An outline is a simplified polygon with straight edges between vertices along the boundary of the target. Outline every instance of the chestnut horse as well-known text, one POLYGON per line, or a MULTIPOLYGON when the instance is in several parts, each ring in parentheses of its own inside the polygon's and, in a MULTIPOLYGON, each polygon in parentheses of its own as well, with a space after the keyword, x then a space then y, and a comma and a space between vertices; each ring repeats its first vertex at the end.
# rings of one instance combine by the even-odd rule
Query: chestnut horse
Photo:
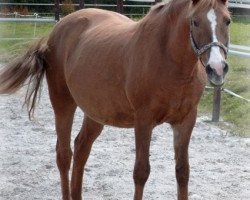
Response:
POLYGON ((57 164, 60 172, 62 195, 64 200, 81 200, 81 196, 84 167, 87 161, 93 143, 100 134, 104 125, 109 125, 128 128, 134 127, 135 133, 136 157, 133 175, 135 187, 134 200, 141 200, 143 196, 143 190, 150 173, 149 153, 152 130, 156 126, 165 122, 171 124, 174 134, 174 143, 178 200, 188 200, 188 188, 189 172, 188 149, 191 134, 196 120, 197 106, 208 78, 213 85, 222 85, 226 74, 228 70, 228 66, 225 61, 228 49, 228 27, 230 20, 226 0, 173 0, 169 2, 156 5, 142 20, 135 22, 117 13, 96 9, 87 9, 81 10, 67 16, 57 23, 47 40, 41 40, 30 48, 26 54, 12 62, 0 73, 1 94, 11 94, 19 89, 28 82, 28 89, 26 97, 30 116, 32 116, 42 80, 44 75, 46 75, 51 103, 54 111, 57 136, 57 164), (73 168, 71 182, 69 182, 69 175, 72 153, 70 145, 71 130, 75 111, 78 106, 85 114, 82 127, 75 140, 73 160, 73 168))

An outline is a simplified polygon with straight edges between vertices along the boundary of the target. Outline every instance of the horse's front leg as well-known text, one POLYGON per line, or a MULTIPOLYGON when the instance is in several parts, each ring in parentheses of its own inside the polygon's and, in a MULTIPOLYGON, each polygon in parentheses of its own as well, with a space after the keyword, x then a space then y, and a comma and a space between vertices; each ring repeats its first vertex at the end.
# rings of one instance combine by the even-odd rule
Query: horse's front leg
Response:
POLYGON ((145 115, 141 115, 139 113, 136 117, 135 124, 135 135, 136 155, 136 161, 135 159, 134 175, 133 173, 135 188, 134 200, 142 200, 144 187, 150 173, 149 152, 151 137, 153 127, 153 123, 149 120, 145 119, 145 115))
POLYGON ((174 133, 174 146, 175 152, 176 168, 175 166, 176 171, 177 187, 178 196, 178 200, 187 200, 188 198, 188 192, 189 170, 189 166, 188 149, 189 143, 193 128, 195 124, 196 118, 196 110, 190 112, 186 118, 180 123, 172 124, 172 126, 174 133))

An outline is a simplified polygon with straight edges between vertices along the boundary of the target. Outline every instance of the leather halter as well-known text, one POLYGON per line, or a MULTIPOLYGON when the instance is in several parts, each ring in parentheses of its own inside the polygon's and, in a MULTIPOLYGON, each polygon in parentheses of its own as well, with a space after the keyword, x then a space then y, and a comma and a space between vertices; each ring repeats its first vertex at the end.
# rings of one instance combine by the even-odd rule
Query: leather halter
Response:
MULTIPOLYGON (((196 54, 199 59, 201 59, 201 55, 205 53, 206 51, 215 46, 219 47, 220 48, 224 51, 225 55, 225 57, 227 57, 228 51, 228 47, 227 47, 223 44, 219 42, 212 42, 203 46, 200 49, 197 45, 193 36, 192 31, 193 22, 191 20, 190 29, 190 38, 192 47, 196 54)), ((203 61, 202 64, 204 65, 203 61)))

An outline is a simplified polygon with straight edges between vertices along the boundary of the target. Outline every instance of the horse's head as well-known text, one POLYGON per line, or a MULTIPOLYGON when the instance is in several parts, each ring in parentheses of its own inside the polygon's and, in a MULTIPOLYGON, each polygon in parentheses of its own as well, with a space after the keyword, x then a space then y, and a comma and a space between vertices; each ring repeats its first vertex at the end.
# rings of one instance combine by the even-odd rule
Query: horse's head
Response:
POLYGON ((225 76, 228 71, 228 64, 226 63, 226 59, 228 51, 229 37, 229 33, 228 27, 230 23, 230 16, 227 7, 227 0, 192 0, 191 4, 190 27, 190 37, 191 43, 196 54, 200 59, 202 63, 206 69, 209 81, 214 85, 223 85, 225 76))

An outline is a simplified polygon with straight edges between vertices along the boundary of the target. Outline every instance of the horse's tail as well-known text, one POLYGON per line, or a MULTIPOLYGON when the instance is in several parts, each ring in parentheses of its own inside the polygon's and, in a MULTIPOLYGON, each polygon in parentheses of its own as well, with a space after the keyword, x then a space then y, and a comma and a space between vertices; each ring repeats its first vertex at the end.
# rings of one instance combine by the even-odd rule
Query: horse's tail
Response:
POLYGON ((46 69, 45 53, 48 51, 47 42, 45 39, 41 39, 36 43, 32 45, 26 53, 22 56, 17 58, 11 62, 5 67, 0 71, 0 94, 12 94, 18 90, 25 85, 28 86, 27 90, 24 104, 26 104, 29 112, 29 118, 33 117, 35 107, 37 98, 40 94, 41 85, 46 69))

